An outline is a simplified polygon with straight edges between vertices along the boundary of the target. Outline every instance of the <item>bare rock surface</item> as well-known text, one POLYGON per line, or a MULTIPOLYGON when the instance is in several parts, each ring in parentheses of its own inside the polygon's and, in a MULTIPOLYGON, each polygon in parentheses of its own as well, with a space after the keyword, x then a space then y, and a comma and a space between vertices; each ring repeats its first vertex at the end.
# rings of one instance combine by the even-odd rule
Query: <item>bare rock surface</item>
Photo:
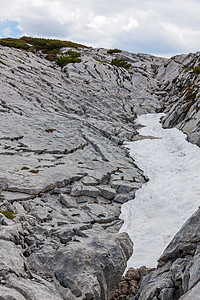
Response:
MULTIPOLYGON (((199 144, 198 113, 198 83, 199 77, 187 70, 180 76, 180 69, 187 64, 193 66, 191 59, 197 59, 199 54, 178 57, 170 60, 145 54, 134 54, 123 51, 114 55, 110 54, 104 49, 80 48, 81 62, 69 64, 62 69, 53 62, 47 61, 42 53, 33 53, 5 47, 0 47, 0 231, 0 299, 27 300, 59 299, 74 300, 111 299, 126 267, 126 263, 132 252, 133 245, 128 235, 117 233, 123 222, 119 218, 121 204, 134 198, 135 192, 147 179, 134 163, 123 146, 124 141, 137 139, 137 127, 134 122, 136 115, 149 112, 167 111, 167 115, 163 121, 164 126, 177 126, 188 134, 188 139, 199 144), (175 119, 179 106, 184 110, 180 101, 176 102, 177 95, 175 78, 184 86, 189 79, 194 81, 195 98, 188 104, 184 118, 175 119), (129 69, 114 66, 110 63, 114 57, 130 62, 129 69)), ((185 279, 185 296, 197 288, 197 270, 194 264, 189 270, 191 277, 189 282, 185 279)), ((190 261, 199 257, 189 253, 190 261)), ((164 292, 170 294, 171 281, 167 279, 170 287, 164 292)), ((63 53, 70 48, 62 49, 63 53)))
POLYGON ((165 98, 166 107, 165 111, 166 115, 163 119, 163 126, 166 128, 172 127, 176 127, 186 133, 188 137, 188 141, 196 144, 200 147, 200 93, 199 88, 200 82, 200 78, 198 70, 199 66, 200 52, 185 54, 176 56, 171 58, 168 62, 157 69, 157 79, 161 81, 158 88, 166 94, 162 96, 165 98))
MULTIPOLYGON (((157 111, 164 105, 152 91, 157 84, 154 74, 154 67, 163 63, 166 59, 140 54, 133 54, 126 52, 116 54, 117 58, 122 58, 131 63, 129 70, 109 64, 114 57, 104 49, 80 48, 81 62, 67 65, 62 69, 53 62, 47 61, 42 53, 33 53, 0 46, 0 129, 0 185, 1 189, 0 238, 1 246, 0 293, 4 299, 58 299, 110 299, 126 267, 126 262, 132 253, 132 243, 128 235, 117 233, 123 222, 119 219, 121 203, 135 197, 134 193, 146 179, 122 146, 123 141, 132 139, 137 132, 134 122, 137 113, 152 112, 157 111)), ((63 53, 69 49, 62 49, 63 53)))

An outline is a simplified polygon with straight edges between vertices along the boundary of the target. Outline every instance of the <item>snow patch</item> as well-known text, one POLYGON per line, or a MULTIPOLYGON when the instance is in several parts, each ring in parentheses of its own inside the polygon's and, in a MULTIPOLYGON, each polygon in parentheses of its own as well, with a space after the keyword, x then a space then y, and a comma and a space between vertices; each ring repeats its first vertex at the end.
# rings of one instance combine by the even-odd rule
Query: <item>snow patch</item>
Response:
POLYGON ((128 267, 132 267, 136 268, 145 265, 148 267, 156 267, 157 261, 173 237, 189 217, 197 210, 200 203, 200 148, 186 141, 186 135, 177 129, 163 129, 159 121, 164 114, 146 114, 138 117, 137 122, 145 126, 139 130, 139 134, 145 136, 153 136, 159 139, 147 139, 126 143, 126 147, 130 149, 130 154, 134 159, 139 168, 143 170, 145 175, 149 178, 149 182, 145 183, 136 193, 135 199, 129 201, 122 205, 120 218, 125 221, 119 232, 127 232, 131 238, 134 244, 134 251, 132 256, 128 262, 128 267))

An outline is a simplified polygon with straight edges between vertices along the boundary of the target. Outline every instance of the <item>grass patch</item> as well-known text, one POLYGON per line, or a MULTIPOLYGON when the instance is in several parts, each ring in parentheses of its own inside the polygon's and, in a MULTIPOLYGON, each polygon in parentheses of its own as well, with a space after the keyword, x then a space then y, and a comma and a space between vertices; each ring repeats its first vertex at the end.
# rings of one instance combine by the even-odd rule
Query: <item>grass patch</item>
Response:
MULTIPOLYGON (((66 47, 77 49, 80 48, 87 48, 87 46, 69 41, 63 41, 55 39, 35 38, 23 36, 24 37, 18 38, 20 39, 12 38, 6 38, 0 39, 0 45, 10 47, 16 48, 22 50, 32 51, 33 52, 38 51, 42 51, 42 53, 46 54, 46 59, 50 61, 54 61, 57 59, 57 55, 61 53, 60 49, 66 47)), ((74 59, 79 57, 76 51, 69 50, 67 54, 69 56, 74 59)), ((73 62, 80 62, 78 61, 70 61, 73 62)), ((0 63, 4 64, 1 60, 0 63)))
POLYGON ((0 213, 4 215, 6 218, 11 219, 11 220, 15 218, 16 214, 8 210, 5 210, 1 211, 0 209, 0 213))
POLYGON ((126 61, 122 59, 114 58, 116 59, 112 59, 111 64, 112 65, 119 67, 123 67, 123 68, 127 69, 131 67, 131 64, 126 61))
POLYGON ((43 53, 47 53, 49 51, 53 51, 55 52, 59 50, 64 47, 76 48, 77 49, 80 47, 87 47, 83 45, 69 41, 63 41, 55 39, 36 38, 23 36, 24 37, 18 38, 20 39, 12 38, 6 38, 0 39, 0 45, 5 46, 11 47, 23 50, 30 50, 28 51, 37 50, 42 50, 43 53))
POLYGON ((79 52, 71 50, 69 50, 64 54, 66 54, 70 57, 73 58, 77 58, 81 56, 81 54, 79 52))
POLYGON ((111 49, 107 50, 108 55, 109 54, 119 53, 123 52, 119 49, 111 49))
POLYGON ((68 51, 67 51, 65 55, 59 57, 55 60, 56 64, 57 64, 62 68, 68 64, 71 63, 80 63, 81 61, 80 56, 82 55, 79 52, 70 50, 68 51))
POLYGON ((199 67, 195 67, 193 70, 193 73, 196 74, 200 74, 200 66, 197 66, 199 67))

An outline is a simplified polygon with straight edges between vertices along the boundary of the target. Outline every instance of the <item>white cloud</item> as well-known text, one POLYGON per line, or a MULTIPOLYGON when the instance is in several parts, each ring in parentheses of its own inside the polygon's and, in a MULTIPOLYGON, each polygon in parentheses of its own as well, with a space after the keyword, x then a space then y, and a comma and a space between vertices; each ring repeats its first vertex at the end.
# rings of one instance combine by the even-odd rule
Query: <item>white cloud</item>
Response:
POLYGON ((130 18, 129 16, 128 23, 126 25, 122 26, 122 30, 127 31, 125 32, 129 32, 134 29, 138 27, 139 27, 139 22, 136 20, 131 16, 130 18))
POLYGON ((199 50, 200 32, 200 21, 199 17, 200 5, 199 0, 136 0, 105 0, 33 0, 0 0, 1 7, 0 16, 0 20, 13 20, 17 21, 22 32, 28 35, 67 39, 93 46, 100 47, 115 47, 132 51, 145 52, 157 54, 168 53, 192 52, 199 50))

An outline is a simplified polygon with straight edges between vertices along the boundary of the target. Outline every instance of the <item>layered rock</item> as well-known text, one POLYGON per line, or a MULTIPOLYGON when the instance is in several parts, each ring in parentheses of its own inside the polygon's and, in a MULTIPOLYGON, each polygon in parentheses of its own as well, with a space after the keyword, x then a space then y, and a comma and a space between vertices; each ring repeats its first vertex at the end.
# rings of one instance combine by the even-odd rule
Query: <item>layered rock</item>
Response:
MULTIPOLYGON (((198 109, 193 99, 185 117, 180 121, 167 122, 175 119, 177 108, 182 105, 181 101, 173 108, 170 99, 175 100, 176 81, 182 80, 179 74, 185 60, 189 63, 191 57, 196 59, 199 54, 177 57, 170 60, 142 54, 132 54, 124 51, 111 55, 104 49, 80 48, 81 62, 67 65, 61 69, 53 62, 47 61, 42 53, 33 53, 5 47, 0 47, 0 168, 0 240, 1 244, 0 291, 2 299, 79 299, 110 299, 114 294, 115 289, 125 269, 127 260, 132 253, 132 243, 127 235, 117 233, 122 224, 119 218, 121 204, 134 197, 136 191, 147 180, 123 147, 123 141, 134 140, 137 133, 137 127, 134 122, 136 114, 162 111, 169 107, 163 126, 178 126, 187 133, 190 140, 198 144, 198 109), (117 67, 111 64, 113 57, 124 60, 131 65, 128 69, 117 67)), ((198 83, 198 76, 187 70, 183 78, 183 86, 187 81, 187 74, 191 74, 193 82, 198 83)), ((62 49, 63 54, 70 49, 62 49)), ((195 89, 195 99, 199 96, 195 89)))
MULTIPOLYGON (((134 124, 135 113, 155 112, 163 105, 152 92, 158 82, 153 77, 154 71, 165 59, 141 54, 137 55, 124 52, 117 54, 119 58, 126 59, 132 65, 128 70, 110 64, 114 56, 103 49, 80 48, 81 62, 67 65, 62 69, 53 62, 47 61, 42 53, 33 53, 5 47, 0 47, 1 80, 0 85, 0 164, 1 176, 0 180, 1 192, 0 214, 1 220, 0 240, 2 245, 1 274, 1 292, 3 299, 65 299, 110 299, 113 294, 126 266, 126 262, 132 253, 132 242, 127 235, 117 233, 123 221, 119 220, 121 203, 134 198, 135 191, 147 180, 122 146, 124 140, 132 140, 137 131, 134 124)), ((63 53, 70 49, 62 49, 63 53)))
POLYGON ((188 141, 196 144, 200 147, 200 93, 199 89, 200 81, 199 71, 198 70, 199 66, 200 52, 192 53, 185 55, 180 55, 173 57, 166 63, 157 70, 157 78, 160 82, 160 89, 166 102, 166 110, 165 108, 166 115, 163 119, 163 126, 166 128, 172 127, 176 127, 186 133, 188 137, 188 141))
POLYGON ((199 221, 200 219, 200 210, 199 208, 183 226, 175 236, 158 261, 158 269, 147 275, 143 281, 137 294, 134 299, 137 300, 155 299, 170 300, 179 299, 184 300, 189 299, 198 300, 200 293, 200 287, 199 283, 200 279, 200 225, 199 221))

